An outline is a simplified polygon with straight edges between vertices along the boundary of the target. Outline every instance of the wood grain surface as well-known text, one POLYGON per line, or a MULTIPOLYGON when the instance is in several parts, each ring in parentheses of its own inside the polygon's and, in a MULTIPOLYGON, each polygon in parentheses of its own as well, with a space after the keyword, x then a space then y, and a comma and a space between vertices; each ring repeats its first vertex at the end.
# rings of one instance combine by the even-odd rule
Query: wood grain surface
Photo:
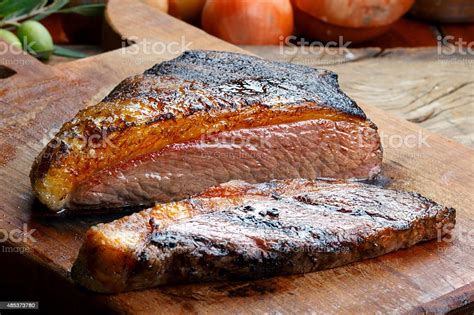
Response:
MULTIPOLYGON (((154 64, 177 55, 178 51, 149 52, 148 45, 155 43, 190 43, 186 48, 244 51, 133 0, 110 0, 107 12, 108 21, 118 33, 128 38, 133 37, 137 45, 77 61, 50 67, 37 63, 26 55, 6 54, 1 56, 0 64, 16 70, 17 75, 0 80, 0 181, 2 190, 0 208, 0 230, 33 231, 33 238, 2 242, 0 275, 7 288, 31 291, 31 296, 40 296, 45 305, 52 298, 57 308, 66 307, 70 313, 81 313, 84 308, 99 308, 106 311, 130 314, 209 313, 376 313, 426 312, 439 313, 464 308, 472 309, 474 298, 474 250, 473 239, 474 223, 473 196, 474 154, 471 149, 368 104, 386 102, 388 91, 375 85, 370 103, 360 103, 368 115, 379 126, 385 150, 384 175, 391 180, 391 187, 417 191, 436 201, 457 208, 457 226, 451 239, 430 242, 381 257, 330 270, 298 276, 282 277, 250 282, 232 282, 166 287, 114 295, 99 295, 87 292, 71 283, 69 272, 82 241, 85 230, 92 224, 113 220, 112 216, 50 217, 32 195, 28 175, 33 159, 57 129, 80 109, 98 101, 125 77, 139 73, 154 64)), ((362 68, 340 64, 338 71, 343 82, 362 68)), ((402 85, 415 74, 410 72, 395 83, 402 85)), ((374 67, 373 76, 380 71, 374 67)), ((424 75, 430 75, 431 68, 424 75)), ((385 80, 380 73, 379 80, 385 80)))

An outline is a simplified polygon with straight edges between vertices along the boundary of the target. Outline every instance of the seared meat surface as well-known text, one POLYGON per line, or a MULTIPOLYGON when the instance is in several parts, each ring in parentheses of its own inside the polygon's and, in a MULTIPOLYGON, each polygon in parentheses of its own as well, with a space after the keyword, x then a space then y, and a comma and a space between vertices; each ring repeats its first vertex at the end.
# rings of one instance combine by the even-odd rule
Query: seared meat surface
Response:
POLYGON ((339 266, 411 246, 419 242, 436 238, 438 231, 446 231, 446 227, 452 227, 455 221, 455 210, 440 205, 415 193, 395 191, 361 183, 347 182, 334 183, 304 180, 286 180, 260 184, 252 184, 236 181, 209 189, 197 196, 182 201, 159 205, 113 222, 92 227, 88 232, 72 271, 72 276, 75 281, 91 290, 110 293, 147 288, 157 285, 233 279, 251 279, 274 276, 305 273, 339 266))
POLYGON ((255 57, 225 52, 190 51, 173 60, 161 63, 141 74, 124 80, 100 103, 82 110, 70 121, 65 123, 55 138, 37 157, 30 173, 33 190, 38 198, 53 211, 64 209, 99 209, 146 205, 180 199, 202 191, 207 187, 235 179, 240 179, 256 183, 275 179, 302 178, 371 178, 379 172, 382 156, 379 137, 374 124, 368 120, 362 110, 339 89, 336 75, 332 72, 296 65, 266 61, 255 57))

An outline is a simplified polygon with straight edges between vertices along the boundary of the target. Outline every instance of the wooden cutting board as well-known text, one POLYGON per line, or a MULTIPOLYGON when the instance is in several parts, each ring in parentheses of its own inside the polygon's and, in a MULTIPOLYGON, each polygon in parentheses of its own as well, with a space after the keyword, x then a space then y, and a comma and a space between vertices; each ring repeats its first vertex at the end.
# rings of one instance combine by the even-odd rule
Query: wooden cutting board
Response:
POLYGON ((10 52, 0 56, 0 65, 15 70, 16 74, 0 81, 0 201, 0 232, 18 229, 26 234, 32 232, 33 239, 26 237, 1 243, 0 275, 8 290, 0 290, 2 299, 15 297, 18 290, 28 298, 40 299, 41 304, 53 299, 56 307, 65 307, 72 312, 90 308, 125 313, 335 313, 415 312, 442 313, 453 310, 471 310, 474 299, 474 183, 474 152, 470 149, 368 105, 361 105, 372 120, 379 126, 384 142, 384 175, 392 179, 391 187, 416 191, 436 201, 457 208, 457 225, 452 239, 425 243, 409 249, 339 268, 300 276, 282 277, 250 282, 230 282, 167 287, 115 295, 101 295, 88 292, 75 286, 70 279, 69 271, 80 247, 84 233, 90 225, 117 218, 112 216, 48 217, 47 212, 32 196, 28 175, 33 159, 60 126, 82 108, 97 102, 125 77, 139 73, 156 63, 174 57, 178 52, 151 53, 149 45, 185 42, 186 48, 243 51, 235 47, 133 0, 110 0, 107 13, 110 23, 117 33, 134 40, 139 44, 51 68, 26 55, 10 52), (111 21, 110 16, 120 16, 119 21, 111 21))

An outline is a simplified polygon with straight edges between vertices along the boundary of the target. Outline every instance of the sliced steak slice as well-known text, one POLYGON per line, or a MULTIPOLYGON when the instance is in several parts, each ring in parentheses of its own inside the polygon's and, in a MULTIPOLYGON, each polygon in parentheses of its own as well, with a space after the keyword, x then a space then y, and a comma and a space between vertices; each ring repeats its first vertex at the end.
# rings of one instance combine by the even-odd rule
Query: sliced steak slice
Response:
POLYGON ((243 179, 254 182, 297 177, 371 178, 380 171, 382 152, 376 127, 356 104, 339 89, 336 75, 332 72, 296 65, 266 61, 255 57, 224 52, 190 51, 173 60, 161 63, 141 75, 124 80, 99 104, 84 109, 63 126, 51 143, 47 145, 34 162, 30 175, 33 190, 39 199, 52 210, 93 208, 114 208, 152 204, 156 201, 164 202, 188 196, 210 186, 234 179, 243 179), (254 162, 248 153, 259 153, 254 162), (268 135, 266 146, 259 140, 268 135), (241 160, 231 159, 243 153, 241 160), (201 155, 212 156, 205 160, 201 155), (252 143, 257 137, 260 142, 252 143))
POLYGON ((224 132, 195 141, 170 145, 159 152, 150 154, 120 163, 113 167, 98 172, 82 183, 72 192, 68 205, 69 209, 98 208, 104 205, 111 207, 133 206, 139 204, 151 206, 157 201, 165 201, 180 200, 203 191, 207 188, 236 179, 257 183, 277 179, 306 178, 349 178, 364 179, 380 172, 380 147, 375 130, 368 127, 361 127, 362 133, 355 136, 350 133, 356 128, 352 122, 337 122, 320 119, 300 122, 224 132))
POLYGON ((287 180, 261 184, 250 184, 235 181, 207 190, 200 195, 182 201, 159 205, 113 222, 92 227, 88 232, 72 271, 72 277, 78 283, 94 291, 111 293, 152 287, 157 285, 233 279, 252 279, 275 276, 305 273, 339 266, 411 246, 419 242, 436 238, 439 231, 446 231, 453 227, 455 222, 455 210, 437 204, 415 193, 395 191, 360 183, 333 183, 304 180, 287 180))

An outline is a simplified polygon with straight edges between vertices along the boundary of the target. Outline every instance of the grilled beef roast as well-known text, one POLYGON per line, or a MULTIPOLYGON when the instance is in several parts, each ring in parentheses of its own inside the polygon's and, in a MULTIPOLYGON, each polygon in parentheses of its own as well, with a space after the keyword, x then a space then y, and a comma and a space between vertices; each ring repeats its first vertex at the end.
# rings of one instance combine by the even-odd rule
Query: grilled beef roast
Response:
POLYGON ((377 256, 435 238, 439 231, 446 231, 454 226, 455 210, 437 204, 415 193, 388 190, 375 186, 355 182, 333 183, 304 180, 287 180, 258 184, 251 184, 235 181, 210 189, 195 197, 181 201, 158 205, 154 207, 107 224, 99 224, 88 231, 83 245, 72 270, 72 276, 75 281, 89 289, 100 292, 117 292, 140 289, 166 284, 233 279, 251 279, 280 275, 299 274, 339 266, 363 259, 377 256))
POLYGON ((84 109, 63 126, 51 143, 47 145, 34 162, 30 175, 33 189, 38 198, 53 211, 64 209, 98 209, 145 205, 181 199, 200 192, 208 187, 239 178, 254 183, 275 179, 304 178, 346 178, 365 179, 374 177, 380 170, 382 152, 376 127, 356 104, 339 89, 336 74, 328 71, 290 64, 265 61, 256 57, 226 52, 190 51, 173 60, 158 64, 144 73, 124 80, 99 104, 84 109))

